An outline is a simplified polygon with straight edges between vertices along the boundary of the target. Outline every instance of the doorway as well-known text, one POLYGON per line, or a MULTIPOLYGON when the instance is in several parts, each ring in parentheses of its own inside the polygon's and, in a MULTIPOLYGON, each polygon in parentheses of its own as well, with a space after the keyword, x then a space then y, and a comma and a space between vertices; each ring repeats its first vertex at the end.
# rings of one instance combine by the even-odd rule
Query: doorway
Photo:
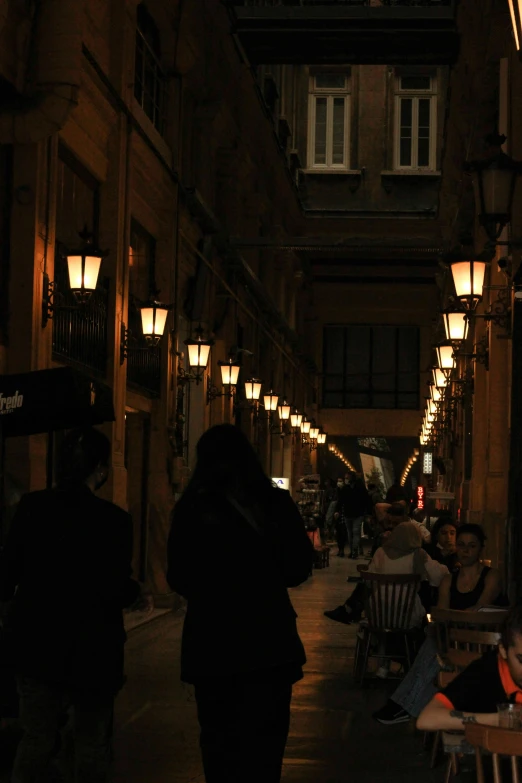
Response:
POLYGON ((127 472, 127 499, 128 509, 133 521, 133 573, 142 582, 146 581, 148 574, 149 518, 150 421, 150 414, 132 409, 127 409, 125 416, 126 431, 125 436, 125 465, 127 472))

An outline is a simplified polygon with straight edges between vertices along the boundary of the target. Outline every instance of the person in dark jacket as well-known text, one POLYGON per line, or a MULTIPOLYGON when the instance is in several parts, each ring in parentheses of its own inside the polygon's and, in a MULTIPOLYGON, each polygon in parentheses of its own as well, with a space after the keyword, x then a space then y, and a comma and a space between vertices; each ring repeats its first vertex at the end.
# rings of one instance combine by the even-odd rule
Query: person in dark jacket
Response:
POLYGON ((194 684, 201 734, 202 759, 207 783, 243 783, 246 775, 250 783, 279 783, 288 731, 292 685, 301 678, 305 655, 296 627, 296 615, 286 589, 304 583, 312 568, 313 550, 297 508, 286 491, 271 486, 247 437, 233 425, 223 424, 210 428, 197 443, 197 464, 186 490, 175 507, 168 544, 168 581, 171 587, 188 600, 182 640, 181 680, 194 684))
POLYGON ((0 565, 0 601, 11 601, 10 628, 20 699, 20 715, 24 735, 19 743, 11 783, 33 783, 45 773, 59 745, 59 733, 65 715, 70 708, 74 716, 75 783, 107 781, 110 764, 114 697, 123 684, 123 650, 125 638, 122 609, 135 603, 140 595, 140 585, 131 578, 132 529, 130 516, 114 504, 96 497, 94 493, 107 481, 110 443, 103 434, 91 428, 70 432, 65 440, 61 460, 61 479, 55 489, 33 492, 23 496, 13 520, 0 565))
POLYGON ((372 513, 373 509, 370 498, 363 480, 358 478, 355 472, 349 472, 345 478, 345 485, 339 490, 339 505, 346 524, 348 544, 351 550, 350 555, 351 559, 356 559, 359 554, 359 547, 364 517, 372 513))

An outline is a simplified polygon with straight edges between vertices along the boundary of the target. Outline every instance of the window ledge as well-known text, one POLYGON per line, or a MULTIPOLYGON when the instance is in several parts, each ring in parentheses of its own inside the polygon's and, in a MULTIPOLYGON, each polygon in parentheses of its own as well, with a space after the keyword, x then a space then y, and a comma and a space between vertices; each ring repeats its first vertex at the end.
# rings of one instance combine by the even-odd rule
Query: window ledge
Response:
POLYGON ((432 178, 441 177, 441 171, 428 170, 422 169, 401 169, 397 170, 385 170, 381 171, 381 177, 427 177, 432 178))
POLYGON ((307 168, 302 170, 304 174, 309 175, 338 175, 356 177, 362 177, 362 170, 340 169, 325 169, 307 168))

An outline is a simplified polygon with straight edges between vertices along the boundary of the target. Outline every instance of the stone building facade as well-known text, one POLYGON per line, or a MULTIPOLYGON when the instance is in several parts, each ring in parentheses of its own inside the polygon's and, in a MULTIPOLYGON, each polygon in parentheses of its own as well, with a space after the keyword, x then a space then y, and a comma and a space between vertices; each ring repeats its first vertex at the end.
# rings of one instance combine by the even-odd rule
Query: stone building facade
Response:
MULTIPOLYGON (((484 247, 470 180, 462 175, 464 162, 480 155, 484 136, 499 127, 508 137, 506 150, 518 159, 520 71, 505 0, 443 2, 437 14, 455 25, 450 58, 383 61, 382 47, 374 65, 361 52, 348 63, 336 60, 268 62, 249 60, 225 3, 154 0, 2 2, 0 9, 0 373, 18 373, 69 363, 112 387, 117 420, 105 428, 112 441, 112 477, 106 495, 132 512, 135 523, 135 569, 159 596, 168 596, 163 559, 170 511, 194 464, 196 440, 209 425, 227 420, 241 425, 256 444, 267 472, 291 480, 318 467, 332 473, 339 468, 302 444, 300 434, 279 436, 277 420, 253 414, 240 390, 233 399, 223 394, 219 365, 233 353, 241 362, 241 382, 255 376, 327 430, 330 440, 347 435, 414 438, 419 431, 434 343, 440 335, 439 311, 454 294, 444 256, 456 246, 484 247), (107 251, 92 304, 78 312, 68 291, 64 253, 85 225, 107 251), (171 306, 164 335, 156 349, 147 348, 140 331, 139 304, 153 295, 171 306), (198 384, 190 375, 185 344, 198 327, 214 342, 208 367, 198 384), (372 370, 358 370, 353 379, 328 361, 328 344, 361 358, 365 339, 372 347, 372 370), (41 323, 46 274, 55 285, 53 318, 41 323)), ((490 367, 473 362, 474 393, 457 405, 452 425, 438 442, 436 455, 446 467, 438 487, 455 495, 454 509, 462 517, 486 524, 489 557, 504 563, 506 533, 512 542, 519 505, 514 487, 519 474, 509 442, 513 432, 512 368, 519 359, 512 333, 481 317, 475 321, 468 353, 486 335, 490 367)), ((8 441, 6 465, 9 475, 23 491, 44 486, 49 465, 46 435, 8 441)), ((487 315, 500 287, 513 288, 493 261, 479 315, 487 315)), ((514 276, 519 265, 519 249, 505 245, 496 256, 508 254, 514 276)), ((509 237, 520 237, 517 190, 509 237)))

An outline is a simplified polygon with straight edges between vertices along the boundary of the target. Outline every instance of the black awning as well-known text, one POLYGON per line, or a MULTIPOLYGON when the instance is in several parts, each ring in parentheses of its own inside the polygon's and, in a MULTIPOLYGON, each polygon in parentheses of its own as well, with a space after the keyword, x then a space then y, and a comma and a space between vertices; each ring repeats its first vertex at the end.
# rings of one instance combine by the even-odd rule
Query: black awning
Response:
POLYGON ((12 375, 0 375, 0 422, 5 437, 28 435, 83 426, 94 425, 115 420, 112 396, 112 391, 109 387, 70 367, 57 368, 12 375))

